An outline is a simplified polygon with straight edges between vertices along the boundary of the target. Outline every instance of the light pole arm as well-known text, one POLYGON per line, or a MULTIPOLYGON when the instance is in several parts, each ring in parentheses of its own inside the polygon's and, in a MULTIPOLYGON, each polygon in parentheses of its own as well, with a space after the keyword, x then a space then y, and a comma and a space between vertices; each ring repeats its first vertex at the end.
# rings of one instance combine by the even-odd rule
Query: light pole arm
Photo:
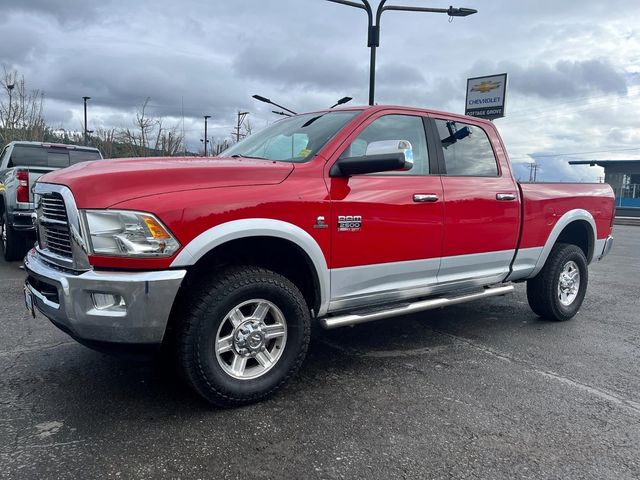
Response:
POLYGON ((362 9, 366 9, 365 5, 361 3, 358 3, 346 0, 325 0, 330 2, 335 3, 341 4, 353 7, 362 9))
MULTIPOLYGON (((447 14, 452 17, 457 16, 466 16, 471 15, 477 13, 477 10, 473 9, 463 8, 455 8, 450 6, 449 8, 436 8, 422 7, 402 6, 390 5, 382 8, 382 11, 392 10, 397 11, 425 12, 428 13, 443 13, 447 14)), ((379 22, 379 15, 378 17, 378 24, 379 22)))
POLYGON ((296 112, 289 109, 285 107, 274 102, 269 102, 273 105, 279 108, 294 115, 298 115, 297 114, 296 112))
POLYGON ((372 9, 369 0, 360 0, 361 3, 348 0, 325 0, 330 2, 344 5, 365 10, 368 16, 368 46, 371 50, 370 57, 369 105, 374 105, 375 89, 375 75, 376 49, 380 44, 380 24, 381 16, 384 11, 403 11, 433 13, 444 13, 451 17, 458 16, 467 16, 478 12, 474 9, 448 7, 450 8, 440 8, 418 7, 395 5, 385 6, 387 0, 381 0, 377 8, 374 22, 372 9))
POLYGON ((402 6, 390 5, 382 8, 382 11, 392 10, 399 11, 414 11, 418 12, 439 13, 448 13, 449 9, 439 8, 420 7, 406 6, 402 6))

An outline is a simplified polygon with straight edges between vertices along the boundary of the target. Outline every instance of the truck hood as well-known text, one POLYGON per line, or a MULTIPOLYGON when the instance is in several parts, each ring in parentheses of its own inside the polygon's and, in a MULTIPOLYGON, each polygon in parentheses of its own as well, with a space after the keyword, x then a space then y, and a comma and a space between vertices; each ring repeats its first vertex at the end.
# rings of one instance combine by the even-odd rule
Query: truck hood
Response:
POLYGON ((291 163, 242 158, 163 157, 152 158, 114 159, 80 163, 70 167, 43 175, 39 182, 64 185, 72 189, 78 208, 105 208, 127 200, 165 193, 203 189, 238 186, 278 184, 285 180, 295 167, 291 163))

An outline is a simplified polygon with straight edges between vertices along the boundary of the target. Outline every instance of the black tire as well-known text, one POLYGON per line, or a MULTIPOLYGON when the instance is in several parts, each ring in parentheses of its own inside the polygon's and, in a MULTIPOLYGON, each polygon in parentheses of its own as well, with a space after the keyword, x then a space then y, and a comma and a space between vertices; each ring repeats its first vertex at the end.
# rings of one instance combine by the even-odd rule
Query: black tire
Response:
POLYGON ((543 268, 536 276, 527 282, 527 299, 532 310, 541 317, 553 321, 566 321, 574 317, 578 312, 584 299, 588 283, 588 266, 584 253, 577 245, 558 243, 552 249, 543 268), (563 304, 560 297, 560 285, 561 275, 565 267, 573 269, 574 264, 579 274, 579 284, 576 292, 570 297, 566 297, 563 304))
POLYGON ((0 218, 0 249, 2 250, 3 258, 7 261, 21 260, 27 252, 26 241, 25 236, 15 230, 8 222, 7 212, 5 210, 0 218))
MULTIPOLYGON (((249 266, 238 266, 225 269, 206 281, 185 301, 182 314, 178 320, 175 333, 179 367, 187 381, 197 392, 214 405, 221 407, 229 407, 245 405, 264 399, 283 386, 299 369, 305 357, 310 337, 310 326, 309 309, 299 289, 285 277, 265 269, 249 266), (218 355, 215 345, 222 334, 222 329, 232 327, 224 335, 235 336, 241 327, 232 325, 230 313, 248 301, 247 308, 252 308, 251 302, 256 299, 276 307, 285 320, 284 345, 276 352, 276 359, 266 371, 256 378, 236 378, 226 371, 224 355, 239 357, 237 344, 233 341, 230 351, 218 355)), ((247 370, 265 368, 255 357, 246 362, 247 370), (248 367, 250 361, 254 367, 248 367)), ((240 317, 246 319, 238 325, 242 325, 252 317, 240 317)), ((262 340, 265 347, 272 340, 262 340)), ((270 309, 268 315, 274 313, 270 309)))

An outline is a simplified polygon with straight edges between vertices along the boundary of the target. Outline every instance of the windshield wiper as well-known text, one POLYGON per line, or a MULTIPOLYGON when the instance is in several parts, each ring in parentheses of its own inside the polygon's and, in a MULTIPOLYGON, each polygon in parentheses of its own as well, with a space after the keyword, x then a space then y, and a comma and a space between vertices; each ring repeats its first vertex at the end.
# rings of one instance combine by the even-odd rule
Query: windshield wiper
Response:
POLYGON ((326 114, 319 115, 315 117, 313 117, 303 124, 300 128, 304 128, 309 126, 316 121, 325 115, 327 114, 325 113, 326 114))
POLYGON ((244 155, 237 154, 233 154, 232 156, 231 154, 231 158, 243 158, 258 159, 269 160, 268 158, 256 156, 244 155))

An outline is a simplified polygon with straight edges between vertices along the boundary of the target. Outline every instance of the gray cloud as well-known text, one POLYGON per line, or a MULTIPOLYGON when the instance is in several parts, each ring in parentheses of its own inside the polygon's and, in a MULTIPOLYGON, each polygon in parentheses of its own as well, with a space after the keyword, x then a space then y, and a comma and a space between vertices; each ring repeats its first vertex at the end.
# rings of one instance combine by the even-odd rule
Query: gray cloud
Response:
POLYGON ((284 50, 282 48, 255 46, 243 50, 236 58, 233 65, 235 73, 240 77, 280 84, 286 79, 289 86, 300 87, 311 87, 318 91, 351 88, 360 84, 366 75, 366 70, 343 58, 336 58, 335 54, 327 51, 315 51, 290 49, 284 50))
POLYGON ((509 84, 510 90, 528 95, 536 95, 546 98, 555 98, 583 96, 592 93, 610 93, 622 95, 627 94, 627 85, 623 75, 615 69, 609 60, 599 59, 580 61, 562 59, 552 65, 541 63, 529 66, 522 66, 509 62, 504 62, 498 65, 498 70, 509 72, 509 84))
POLYGON ((96 17, 97 13, 104 3, 92 2, 84 0, 65 0, 61 1, 43 0, 7 0, 4 12, 17 12, 31 14, 37 16, 49 16, 55 19, 61 23, 78 23, 96 17))
MULTIPOLYGON (((353 105, 367 103, 368 53, 366 46, 366 17, 362 11, 318 0, 221 0, 213 2, 158 0, 154 3, 119 0, 71 0, 59 3, 48 0, 8 0, 0 22, 0 63, 23 73, 29 85, 46 91, 45 113, 51 122, 66 123, 76 129, 81 117, 81 95, 91 95, 90 118, 98 127, 129 125, 136 109, 150 96, 149 113, 173 120, 181 118, 184 101, 185 129, 191 143, 200 141, 203 114, 213 114, 211 126, 216 136, 228 135, 238 109, 249 111, 256 127, 276 119, 268 107, 249 98, 257 92, 301 111, 326 107, 345 94, 354 97, 353 105)), ((637 84, 640 44, 633 27, 640 21, 640 13, 619 0, 609 1, 524 2, 467 0, 465 6, 479 9, 479 14, 449 23, 446 16, 387 12, 383 17, 382 44, 378 52, 377 101, 463 111, 465 78, 504 71, 509 73, 508 111, 522 112, 498 121, 508 146, 521 153, 544 149, 573 148, 591 141, 604 144, 637 142, 638 120, 624 112, 639 105, 632 89, 637 84), (589 98, 607 96, 628 98, 627 104, 617 103, 606 112, 606 126, 598 118, 601 105, 587 106, 589 98), (530 116, 531 103, 544 112, 530 116), (571 102, 585 97, 585 105, 571 102), (548 110, 561 118, 550 118, 548 110)))

